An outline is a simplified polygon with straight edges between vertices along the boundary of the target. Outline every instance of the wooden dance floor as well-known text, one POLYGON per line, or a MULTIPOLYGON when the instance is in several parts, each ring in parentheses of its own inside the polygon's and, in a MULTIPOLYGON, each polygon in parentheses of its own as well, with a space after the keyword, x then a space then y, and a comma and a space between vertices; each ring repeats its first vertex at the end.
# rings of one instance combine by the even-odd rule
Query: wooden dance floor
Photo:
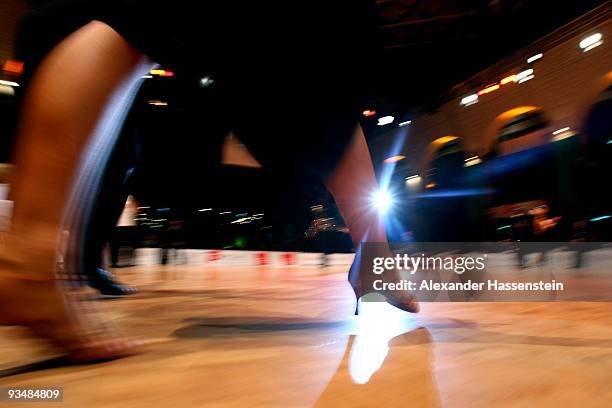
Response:
POLYGON ((140 286, 140 293, 128 298, 96 301, 105 306, 106 319, 123 328, 127 334, 150 339, 142 355, 92 365, 64 366, 52 359, 54 353, 43 343, 27 337, 16 327, 0 327, 0 386, 63 386, 65 403, 54 405, 69 407, 362 407, 473 407, 612 406, 612 308, 610 303, 423 303, 420 315, 409 315, 381 303, 366 303, 361 316, 353 317, 354 299, 343 269, 261 268, 228 267, 213 269, 189 266, 128 267, 117 271, 123 281, 140 286))

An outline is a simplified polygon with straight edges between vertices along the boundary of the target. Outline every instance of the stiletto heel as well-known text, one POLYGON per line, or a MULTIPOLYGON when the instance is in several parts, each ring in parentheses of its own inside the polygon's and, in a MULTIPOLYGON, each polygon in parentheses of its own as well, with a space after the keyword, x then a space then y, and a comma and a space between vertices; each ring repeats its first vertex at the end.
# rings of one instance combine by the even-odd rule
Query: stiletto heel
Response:
POLYGON ((359 285, 350 282, 356 298, 355 316, 359 314, 359 300, 364 296, 370 293, 378 293, 384 296, 387 303, 401 310, 411 313, 418 313, 420 309, 419 304, 414 295, 408 292, 402 291, 379 291, 371 290, 363 293, 359 285))

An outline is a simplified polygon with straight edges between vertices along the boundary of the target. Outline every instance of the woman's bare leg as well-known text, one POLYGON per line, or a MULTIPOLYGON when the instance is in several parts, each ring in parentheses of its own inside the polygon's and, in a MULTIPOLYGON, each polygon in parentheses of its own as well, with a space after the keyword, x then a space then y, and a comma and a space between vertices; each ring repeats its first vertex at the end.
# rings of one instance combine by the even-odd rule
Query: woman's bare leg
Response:
POLYGON ((387 243, 387 237, 383 219, 380 214, 372 205, 372 195, 377 191, 378 186, 372 161, 363 130, 357 126, 346 152, 333 173, 325 183, 332 194, 340 211, 349 229, 356 251, 363 241, 387 243))
MULTIPOLYGON (((15 202, 12 230, 0 253, 0 301, 2 305, 0 319, 6 323, 27 325, 41 336, 45 336, 73 354, 73 358, 83 360, 112 357, 126 352, 112 340, 93 340, 86 326, 100 323, 86 321, 74 304, 68 300, 56 275, 59 252, 75 249, 75 233, 80 226, 76 219, 83 215, 88 193, 94 191, 87 183, 96 183, 95 169, 84 169, 88 164, 103 161, 104 151, 112 148, 113 136, 106 138, 106 145, 91 143, 92 134, 107 132, 119 125, 103 123, 118 120, 117 110, 108 104, 125 109, 129 102, 129 94, 139 85, 137 80, 143 73, 143 55, 106 24, 93 21, 64 40, 46 57, 34 75, 24 102, 15 161, 18 169, 13 180, 12 195, 15 202), (88 161, 83 162, 84 150, 89 150, 88 161)), ((64 265, 64 272, 75 273, 73 265, 64 265)), ((64 262, 73 254, 63 252, 64 262)))

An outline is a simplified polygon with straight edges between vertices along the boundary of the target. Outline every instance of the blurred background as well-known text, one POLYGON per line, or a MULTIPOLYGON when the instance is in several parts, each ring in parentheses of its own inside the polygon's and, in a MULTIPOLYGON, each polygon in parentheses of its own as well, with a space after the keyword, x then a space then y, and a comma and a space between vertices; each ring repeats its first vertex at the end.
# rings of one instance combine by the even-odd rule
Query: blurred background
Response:
MULTIPOLYGON (((610 2, 588 0, 563 2, 490 0, 474 1, 451 0, 377 0, 379 37, 385 46, 369 79, 375 84, 361 118, 379 180, 391 241, 611 241, 612 205, 609 184, 612 143, 612 29, 610 2)), ((181 72, 173 67, 160 67, 148 74, 125 126, 117 150, 108 168, 130 169, 129 193, 132 198, 127 224, 133 226, 132 247, 231 249, 336 252, 353 252, 351 240, 331 196, 318 180, 285 180, 261 167, 242 143, 223 127, 218 107, 226 102, 215 88, 215 77, 204 73, 181 72)), ((24 66, 15 35, 25 14, 45 1, 1 0, 0 5, 0 155, 0 199, 5 200, 16 124, 20 81, 24 66)), ((304 114, 304 121, 317 113, 317 105, 304 114)), ((4 201, 4 223, 10 204, 4 201)), ((274 125, 274 111, 265 119, 274 125)))
MULTIPOLYGON (((385 216, 389 239, 407 248, 410 242, 511 242, 482 247, 511 247, 517 250, 488 258, 501 275, 565 281, 571 301, 531 302, 423 302, 420 315, 408 314, 383 302, 360 302, 356 318, 354 294, 345 277, 355 249, 337 206, 321 180, 282 174, 261 166, 242 141, 231 133, 225 107, 233 102, 221 91, 214 73, 160 66, 148 72, 107 166, 86 239, 90 248, 84 263, 95 302, 77 301, 81 311, 108 306, 101 320, 92 320, 99 331, 117 325, 131 336, 147 339, 148 353, 94 365, 67 365, 37 339, 26 339, 18 326, 0 328, 0 386, 65 386, 65 406, 334 406, 471 406, 611 406, 611 325, 609 272, 610 244, 582 244, 612 241, 612 2, 591 0, 374 0, 381 53, 356 56, 373 68, 364 80, 370 96, 359 113, 381 190, 368 198, 385 216), (121 268, 120 279, 139 290, 114 282, 107 264, 121 268), (517 241, 553 243, 516 245, 517 241)), ((0 0, 0 232, 9 229, 12 204, 8 198, 19 103, 28 74, 28 61, 36 55, 25 43, 53 44, 55 38, 22 38, 24 17, 48 1, 0 0)), ((261 121, 275 130, 287 128, 288 119, 271 107, 257 106, 261 121)), ((320 113, 315 100, 303 102, 303 125, 320 113)), ((267 156, 287 154, 287 147, 267 144, 267 156)), ((181 2, 153 2, 160 7, 180 7, 181 2)), ((89 0, 73 0, 75 5, 87 7, 89 0)))

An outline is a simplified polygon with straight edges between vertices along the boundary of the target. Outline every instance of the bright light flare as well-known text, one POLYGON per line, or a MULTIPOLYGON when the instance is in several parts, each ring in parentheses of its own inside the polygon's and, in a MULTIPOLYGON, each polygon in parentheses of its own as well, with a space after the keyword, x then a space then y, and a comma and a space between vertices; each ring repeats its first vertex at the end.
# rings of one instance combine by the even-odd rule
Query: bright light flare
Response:
POLYGON ((411 120, 407 120, 407 121, 400 122, 398 125, 399 127, 403 127, 411 124, 412 122, 411 120))
POLYGON ((393 206, 394 200, 391 194, 388 190, 384 189, 380 189, 374 193, 372 197, 372 203, 375 208, 382 214, 387 213, 393 206))

